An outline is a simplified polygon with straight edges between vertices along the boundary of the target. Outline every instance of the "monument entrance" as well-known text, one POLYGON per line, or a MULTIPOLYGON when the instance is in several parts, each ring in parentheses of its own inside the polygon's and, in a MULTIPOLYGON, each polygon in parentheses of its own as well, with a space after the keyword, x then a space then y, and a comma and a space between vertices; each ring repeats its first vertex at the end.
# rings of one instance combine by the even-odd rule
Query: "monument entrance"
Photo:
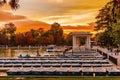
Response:
POLYGON ((73 32, 71 33, 73 37, 73 51, 85 50, 86 49, 91 49, 91 42, 90 38, 92 34, 89 32, 73 32))

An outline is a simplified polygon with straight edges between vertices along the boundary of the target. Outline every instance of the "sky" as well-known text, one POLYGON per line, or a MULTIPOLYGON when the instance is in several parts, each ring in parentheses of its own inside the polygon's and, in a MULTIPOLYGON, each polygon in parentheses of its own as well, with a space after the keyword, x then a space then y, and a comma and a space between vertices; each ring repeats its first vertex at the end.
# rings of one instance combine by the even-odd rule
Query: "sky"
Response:
POLYGON ((28 27, 26 29, 33 28, 31 27, 36 27, 38 28, 39 26, 46 28, 43 26, 46 26, 47 28, 51 27, 47 24, 53 24, 51 23, 57 22, 61 24, 63 26, 67 26, 67 28, 65 28, 63 29, 68 29, 68 24, 70 26, 72 26, 72 28, 70 27, 71 30, 73 27, 73 26, 78 27, 83 26, 89 26, 90 24, 96 22, 95 17, 98 13, 99 9, 101 9, 106 3, 110 1, 111 0, 19 0, 20 8, 16 10, 11 10, 9 6, 7 5, 4 6, 0 8, 0 24, 6 23, 9 22, 13 22, 17 25, 19 26, 19 30, 21 26, 21 32, 23 28, 22 28, 24 25, 24 29, 27 25, 28 27), (42 26, 41 25, 42 23, 42 26))

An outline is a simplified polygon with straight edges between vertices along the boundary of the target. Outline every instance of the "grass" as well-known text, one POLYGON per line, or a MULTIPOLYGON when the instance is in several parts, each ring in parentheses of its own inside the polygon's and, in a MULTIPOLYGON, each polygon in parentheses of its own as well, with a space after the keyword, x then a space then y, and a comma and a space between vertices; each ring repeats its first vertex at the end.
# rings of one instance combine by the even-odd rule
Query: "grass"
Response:
POLYGON ((0 80, 120 80, 120 78, 118 77, 77 77, 65 78, 61 77, 63 78, 59 77, 53 78, 47 78, 33 77, 0 77, 0 80))

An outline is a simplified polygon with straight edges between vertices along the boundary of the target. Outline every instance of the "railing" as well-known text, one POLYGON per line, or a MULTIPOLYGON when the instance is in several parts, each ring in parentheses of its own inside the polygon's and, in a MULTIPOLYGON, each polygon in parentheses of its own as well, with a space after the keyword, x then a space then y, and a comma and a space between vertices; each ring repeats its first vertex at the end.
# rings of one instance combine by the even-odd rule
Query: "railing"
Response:
POLYGON ((119 62, 119 58, 118 58, 113 55, 112 55, 107 51, 103 49, 102 51, 102 48, 97 48, 97 52, 98 52, 105 57, 104 58, 104 59, 108 59, 113 63, 117 65, 119 65, 120 63, 119 62))

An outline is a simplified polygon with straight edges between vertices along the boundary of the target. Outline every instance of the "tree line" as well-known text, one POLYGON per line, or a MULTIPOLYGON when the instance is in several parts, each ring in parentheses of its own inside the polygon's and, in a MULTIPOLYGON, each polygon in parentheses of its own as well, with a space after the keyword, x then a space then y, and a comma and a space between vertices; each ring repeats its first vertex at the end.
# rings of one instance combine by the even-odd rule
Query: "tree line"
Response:
POLYGON ((27 46, 31 45, 33 46, 44 45, 48 45, 52 44, 57 45, 72 45, 72 36, 70 35, 64 36, 63 31, 63 30, 60 25, 59 23, 54 23, 52 24, 50 29, 47 31, 46 31, 42 28, 40 28, 36 30, 32 29, 29 31, 21 33, 15 33, 17 29, 18 28, 14 25, 16 24, 10 23, 6 23, 4 27, 0 29, 0 45, 16 46, 20 45, 21 46, 27 46))

